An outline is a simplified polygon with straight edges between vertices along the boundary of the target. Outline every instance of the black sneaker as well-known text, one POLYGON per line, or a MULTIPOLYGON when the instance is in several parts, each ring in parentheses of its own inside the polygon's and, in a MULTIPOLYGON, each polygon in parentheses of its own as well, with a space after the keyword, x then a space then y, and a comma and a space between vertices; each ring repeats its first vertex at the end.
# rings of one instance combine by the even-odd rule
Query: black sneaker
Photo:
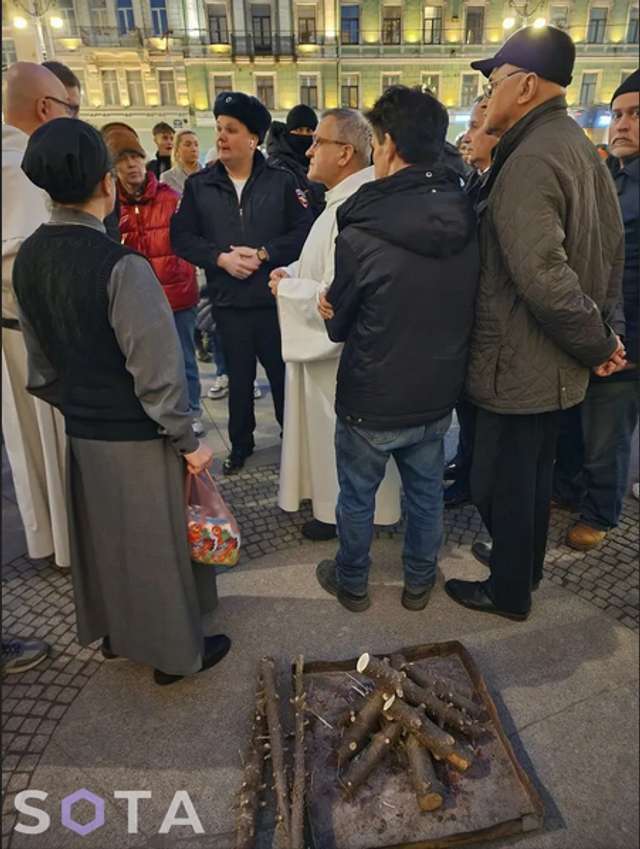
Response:
POLYGON ((424 609, 428 604, 433 587, 431 586, 422 591, 416 592, 412 591, 405 587, 402 593, 401 604, 407 609, 413 611, 419 611, 424 609))
POLYGON ((35 640, 24 640, 9 637, 2 639, 1 650, 1 661, 2 671, 6 674, 16 674, 24 672, 35 667, 47 658, 49 653, 49 645, 43 641, 35 640))
MULTIPOLYGON (((217 636, 206 637, 204 641, 204 657, 202 666, 199 672, 201 672, 211 668, 218 663, 226 656, 230 649, 231 645, 231 640, 225 635, 215 635, 217 636)), ((183 679, 185 676, 169 674, 155 668, 154 673, 154 680, 157 685, 164 686, 172 684, 183 679)))
POLYGON ((328 541, 337 537, 336 525, 323 522, 314 519, 302 525, 301 534, 307 539, 314 541, 328 541))
POLYGON ((324 560, 316 567, 316 577, 322 588, 331 595, 335 596, 341 605, 352 612, 362 612, 368 609, 371 603, 368 591, 360 596, 340 588, 337 583, 336 570, 336 564, 335 560, 324 560))

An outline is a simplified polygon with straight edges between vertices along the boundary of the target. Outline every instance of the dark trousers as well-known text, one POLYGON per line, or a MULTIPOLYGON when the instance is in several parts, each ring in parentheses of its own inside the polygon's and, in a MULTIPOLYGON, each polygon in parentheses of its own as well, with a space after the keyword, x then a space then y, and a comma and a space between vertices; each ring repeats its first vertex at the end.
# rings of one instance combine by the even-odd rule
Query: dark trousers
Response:
POLYGON ((455 408, 459 426, 459 438, 457 451, 454 460, 460 471, 456 479, 458 485, 468 489, 473 458, 473 450, 475 434, 476 407, 467 400, 461 399, 455 408))
POLYGON ((271 388, 276 418, 282 428, 283 420, 285 367, 281 354, 281 338, 276 309, 255 309, 217 308, 214 315, 222 340, 229 380, 229 436, 233 451, 246 455, 252 451, 254 446, 253 434, 256 426, 254 411, 254 381, 256 377, 256 360, 260 361, 266 372, 271 388))
POLYGON ((563 412, 558 442, 553 484, 554 495, 558 500, 576 505, 581 511, 581 521, 593 528, 606 531, 618 525, 628 481, 632 436, 638 422, 639 408, 638 386, 635 380, 591 382, 584 402, 579 406, 563 412))
POLYGON ((524 613, 530 609, 532 584, 542 578, 549 522, 553 471, 559 416, 557 412, 528 415, 500 415, 478 408, 471 483, 472 497, 492 538, 490 591, 496 606, 511 612, 524 613))

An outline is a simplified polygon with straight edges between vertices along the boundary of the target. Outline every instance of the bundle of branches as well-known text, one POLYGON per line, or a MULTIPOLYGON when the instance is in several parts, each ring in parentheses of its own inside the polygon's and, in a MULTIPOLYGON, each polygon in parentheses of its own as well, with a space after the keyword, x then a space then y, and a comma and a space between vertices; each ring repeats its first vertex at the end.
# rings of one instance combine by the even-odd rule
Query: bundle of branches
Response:
POLYGON ((358 711, 351 710, 341 719, 344 730, 337 752, 344 798, 350 799, 391 750, 401 748, 410 773, 418 804, 422 811, 434 811, 444 803, 445 788, 437 776, 433 761, 444 761, 463 773, 473 764, 474 756, 473 743, 488 731, 484 708, 473 700, 473 693, 408 662, 400 655, 395 655, 389 660, 380 660, 365 652, 357 661, 357 672, 372 679, 374 689, 366 695, 358 711))
POLYGON ((267 803, 260 800, 260 793, 268 788, 264 780, 265 763, 270 760, 272 768, 276 806, 276 819, 273 844, 275 849, 305 849, 303 828, 306 775, 305 771, 304 738, 306 703, 303 674, 304 657, 298 656, 295 666, 295 693, 292 701, 295 713, 295 740, 293 760, 293 782, 290 794, 286 761, 286 751, 280 713, 275 660, 267 657, 262 659, 259 671, 255 713, 249 745, 244 761, 243 777, 238 800, 235 849, 255 849, 257 833, 257 820, 259 808, 267 803))

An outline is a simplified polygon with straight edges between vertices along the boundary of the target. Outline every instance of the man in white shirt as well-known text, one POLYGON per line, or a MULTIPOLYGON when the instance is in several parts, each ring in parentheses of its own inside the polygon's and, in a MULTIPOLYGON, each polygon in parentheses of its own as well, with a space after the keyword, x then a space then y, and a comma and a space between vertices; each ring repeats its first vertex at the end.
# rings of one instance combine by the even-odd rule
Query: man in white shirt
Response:
MULTIPOLYGON (((335 419, 334 404, 337 372, 342 345, 331 342, 317 310, 318 297, 331 285, 334 274, 334 247, 337 234, 337 212, 340 205, 364 184, 374 179, 373 168, 369 167, 371 148, 371 129, 362 114, 352 109, 333 109, 326 112, 317 128, 307 155, 310 159, 309 179, 326 185, 326 208, 313 225, 298 261, 272 272, 270 286, 277 298, 282 341, 282 353, 286 367, 285 415, 278 504, 284 511, 293 512, 299 510, 301 500, 311 498, 314 519, 303 526, 302 533, 307 539, 324 540, 336 537, 335 513, 338 491, 334 444, 335 419)), ((376 524, 394 525, 400 518, 399 478, 395 465, 391 465, 377 496, 376 524)))
POLYGON ((63 83, 48 69, 37 64, 20 62, 13 65, 6 74, 5 121, 2 128, 2 426, 5 444, 13 476, 18 506, 24 526, 29 556, 42 559, 54 554, 57 566, 67 569, 70 565, 64 492, 64 423, 57 410, 26 393, 27 367, 25 346, 19 326, 11 279, 14 259, 23 241, 50 218, 50 200, 44 192, 32 184, 20 168, 29 137, 38 127, 55 118, 70 117, 74 110, 63 83))

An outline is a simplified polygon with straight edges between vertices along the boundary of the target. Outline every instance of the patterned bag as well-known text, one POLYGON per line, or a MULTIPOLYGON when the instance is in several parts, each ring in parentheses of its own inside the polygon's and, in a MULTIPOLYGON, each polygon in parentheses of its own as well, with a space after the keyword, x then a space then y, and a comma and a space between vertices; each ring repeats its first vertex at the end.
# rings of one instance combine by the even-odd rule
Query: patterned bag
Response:
POLYGON ((188 538, 192 561, 206 565, 234 566, 238 563, 241 541, 240 532, 236 521, 223 499, 211 475, 207 470, 198 475, 187 474, 186 491, 186 511, 188 538))

